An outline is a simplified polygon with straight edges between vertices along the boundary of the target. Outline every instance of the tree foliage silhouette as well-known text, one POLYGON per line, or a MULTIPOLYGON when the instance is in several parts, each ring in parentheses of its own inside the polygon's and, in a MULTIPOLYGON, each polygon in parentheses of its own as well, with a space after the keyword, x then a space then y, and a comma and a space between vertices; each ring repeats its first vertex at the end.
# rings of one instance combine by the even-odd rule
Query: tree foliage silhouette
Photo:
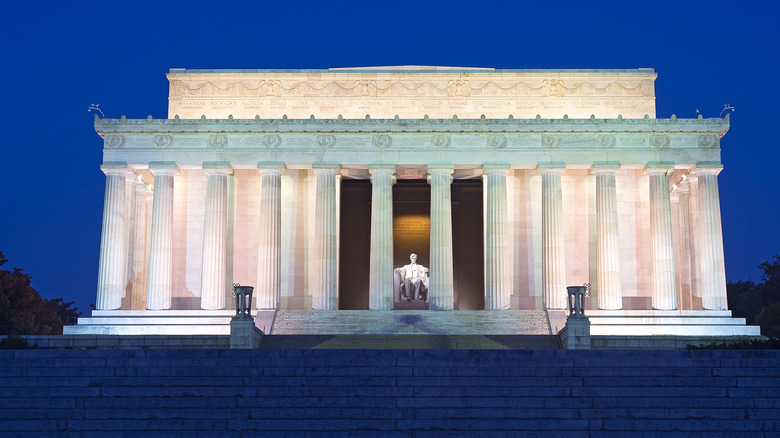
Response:
POLYGON ((772 260, 761 263, 758 267, 763 270, 762 282, 756 283, 750 280, 742 280, 727 283, 729 307, 735 317, 745 317, 748 325, 761 325, 762 335, 773 337, 780 337, 780 255, 774 255, 772 260))
MULTIPOLYGON (((0 269, 0 335, 37 335, 62 334, 62 326, 74 324, 80 315, 77 308, 72 307, 73 302, 64 302, 63 298, 45 299, 41 297, 38 291, 31 287, 31 276, 15 266, 12 270, 0 269)), ((0 268, 8 262, 1 250, 0 252, 0 268)))

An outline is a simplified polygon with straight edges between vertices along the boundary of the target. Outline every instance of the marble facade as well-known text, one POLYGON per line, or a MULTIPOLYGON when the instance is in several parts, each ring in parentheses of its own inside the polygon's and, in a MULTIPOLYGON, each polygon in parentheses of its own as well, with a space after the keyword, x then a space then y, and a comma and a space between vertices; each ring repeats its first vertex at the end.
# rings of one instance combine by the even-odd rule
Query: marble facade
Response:
POLYGON ((430 309, 453 310, 453 238, 450 186, 455 179, 482 179, 484 190, 484 300, 486 309, 564 309, 567 286, 592 282, 592 307, 605 310, 726 310, 725 276, 717 174, 721 169, 720 141, 730 127, 727 119, 655 119, 655 72, 651 69, 623 70, 501 70, 410 66, 404 67, 309 70, 170 70, 169 119, 95 119, 95 129, 104 141, 102 169, 107 175, 97 300, 97 310, 225 310, 233 283, 254 285, 257 309, 339 309, 339 236, 347 231, 339 227, 340 180, 370 179, 372 185, 368 290, 370 309, 393 309, 392 187, 397 179, 427 179, 430 186, 430 309))

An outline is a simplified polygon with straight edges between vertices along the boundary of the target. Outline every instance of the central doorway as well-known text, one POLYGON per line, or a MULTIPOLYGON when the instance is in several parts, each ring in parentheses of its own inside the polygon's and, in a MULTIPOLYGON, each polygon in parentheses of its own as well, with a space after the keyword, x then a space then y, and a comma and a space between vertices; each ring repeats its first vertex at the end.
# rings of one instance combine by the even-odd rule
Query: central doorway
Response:
MULTIPOLYGON (((455 180, 451 186, 453 236, 454 306, 456 310, 484 310, 484 248, 482 181, 478 179, 455 180)), ((339 310, 367 310, 369 305, 370 242, 371 214, 371 183, 367 180, 341 180, 339 286, 339 310)), ((430 187, 425 180, 400 180, 393 186, 393 204, 394 232, 393 267, 399 267, 409 263, 409 255, 413 252, 419 256, 417 262, 430 268, 430 187)))

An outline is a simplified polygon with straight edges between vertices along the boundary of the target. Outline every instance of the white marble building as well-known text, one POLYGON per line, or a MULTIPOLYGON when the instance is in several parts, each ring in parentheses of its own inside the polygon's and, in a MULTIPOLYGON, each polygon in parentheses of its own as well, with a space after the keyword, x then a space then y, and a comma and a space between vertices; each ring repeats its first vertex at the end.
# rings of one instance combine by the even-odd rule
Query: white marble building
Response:
POLYGON ((397 196, 407 183, 428 196, 429 213, 415 229, 422 260, 430 269, 430 306, 432 310, 564 309, 567 285, 592 284, 591 309, 662 315, 691 311, 723 312, 727 308, 722 231, 717 177, 722 168, 720 144, 730 125, 726 119, 656 119, 653 69, 619 70, 507 70, 405 66, 401 67, 312 70, 170 70, 169 119, 95 119, 95 130, 104 140, 102 169, 107 176, 95 320, 117 316, 175 318, 190 315, 230 315, 232 283, 255 285, 256 309, 309 310, 343 308, 381 310, 393 309, 393 270, 409 253, 394 254, 405 231, 397 196), (474 211, 453 198, 456 186, 470 188, 483 210, 462 220, 451 210, 474 211), (370 202, 341 198, 348 188, 360 188, 370 202), (352 237, 364 243, 343 250, 352 237))

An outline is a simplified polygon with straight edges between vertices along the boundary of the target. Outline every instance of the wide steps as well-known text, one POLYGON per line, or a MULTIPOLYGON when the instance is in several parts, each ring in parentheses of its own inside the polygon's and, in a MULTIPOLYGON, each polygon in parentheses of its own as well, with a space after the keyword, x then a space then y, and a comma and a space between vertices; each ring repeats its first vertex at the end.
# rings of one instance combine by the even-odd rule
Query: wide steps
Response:
POLYGON ((494 436, 616 437, 623 436, 777 436, 780 429, 780 351, 596 350, 277 350, 34 350, 0 351, 0 430, 3 436, 55 437, 118 436, 299 436, 452 436, 453 432, 494 436))
POLYGON ((334 335, 339 334, 368 335, 372 334, 411 335, 550 335, 546 312, 539 310, 509 311, 380 311, 277 311, 270 335, 334 335))

